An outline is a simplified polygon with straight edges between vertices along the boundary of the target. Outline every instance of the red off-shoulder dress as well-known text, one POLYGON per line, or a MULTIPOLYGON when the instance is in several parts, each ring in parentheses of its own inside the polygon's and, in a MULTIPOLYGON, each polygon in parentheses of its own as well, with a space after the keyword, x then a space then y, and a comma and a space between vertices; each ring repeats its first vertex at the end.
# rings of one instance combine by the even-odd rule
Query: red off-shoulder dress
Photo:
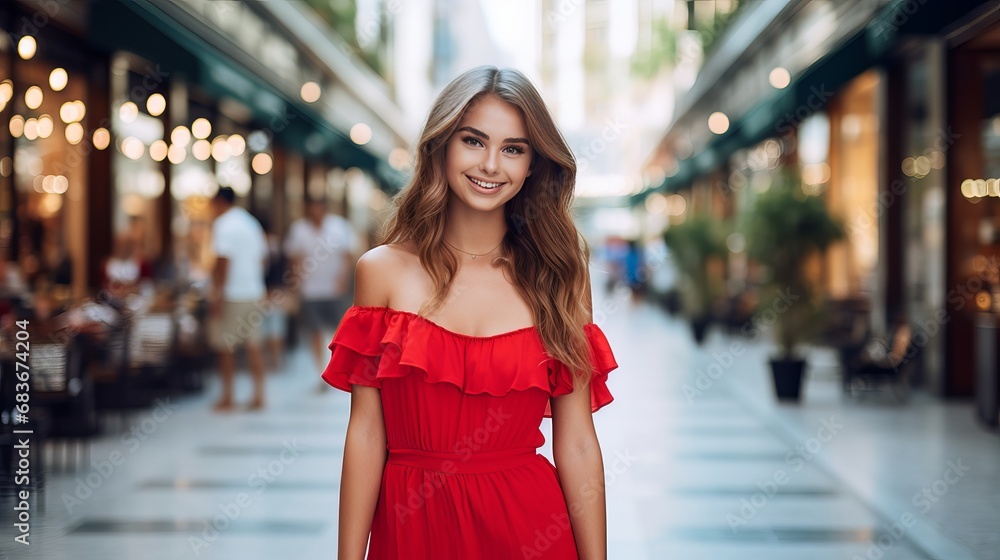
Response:
MULTIPOLYGON (((345 314, 331 342, 332 358, 321 376, 328 384, 348 392, 353 384, 380 388, 388 455, 372 525, 368 560, 503 560, 537 558, 565 560, 578 558, 564 496, 553 465, 535 450, 545 442, 539 427, 543 417, 550 417, 549 398, 573 392, 571 370, 545 352, 537 327, 528 327, 492 336, 478 337, 452 332, 414 313, 374 306, 352 306, 345 314)), ((614 400, 606 385, 609 372, 618 367, 604 333, 592 322, 584 327, 591 351, 592 375, 590 387, 593 412, 614 400)))

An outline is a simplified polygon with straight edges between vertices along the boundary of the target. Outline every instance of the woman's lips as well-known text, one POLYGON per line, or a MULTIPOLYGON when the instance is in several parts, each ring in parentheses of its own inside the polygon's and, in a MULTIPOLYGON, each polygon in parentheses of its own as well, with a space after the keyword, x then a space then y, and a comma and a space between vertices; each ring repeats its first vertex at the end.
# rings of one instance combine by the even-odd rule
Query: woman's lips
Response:
MULTIPOLYGON (((488 195, 493 194, 503 189, 506 184, 505 182, 500 182, 499 186, 492 188, 488 188, 480 186, 472 177, 466 176, 468 181, 477 192, 488 195)), ((483 181, 484 183, 487 181, 483 181)))

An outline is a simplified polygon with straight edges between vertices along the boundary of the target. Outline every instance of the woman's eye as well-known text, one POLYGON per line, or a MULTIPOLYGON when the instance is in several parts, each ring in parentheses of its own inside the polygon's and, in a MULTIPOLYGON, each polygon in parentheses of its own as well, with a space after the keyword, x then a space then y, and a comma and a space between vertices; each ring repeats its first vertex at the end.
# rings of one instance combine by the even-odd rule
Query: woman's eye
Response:
POLYGON ((465 143, 473 145, 477 145, 481 146, 482 142, 477 138, 473 136, 467 136, 462 139, 465 143))
POLYGON ((523 154, 525 149, 519 146, 508 146, 506 149, 511 151, 508 153, 515 154, 523 154))

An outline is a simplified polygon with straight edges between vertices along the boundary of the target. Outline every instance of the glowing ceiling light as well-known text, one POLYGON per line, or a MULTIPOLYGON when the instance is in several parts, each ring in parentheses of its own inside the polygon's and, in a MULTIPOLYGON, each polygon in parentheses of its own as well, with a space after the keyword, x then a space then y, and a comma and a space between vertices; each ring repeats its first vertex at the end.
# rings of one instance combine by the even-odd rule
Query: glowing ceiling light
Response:
POLYGON ((66 102, 61 105, 59 113, 61 120, 66 124, 78 121, 77 114, 77 106, 72 102, 66 102))
POLYGON ((723 112, 713 112, 708 119, 708 126, 711 131, 716 134, 722 134, 729 130, 730 123, 729 119, 723 112))
POLYGON ((372 139, 372 131, 369 125, 362 123, 357 123, 350 129, 350 137, 356 144, 361 145, 367 144, 372 139))
POLYGON ((192 155, 197 159, 201 161, 206 161, 212 156, 212 145, 208 140, 200 139, 195 142, 192 147, 192 155))
POLYGON ((258 153, 253 157, 251 165, 255 173, 262 175, 269 173, 272 169, 273 163, 271 156, 265 153, 258 153))
POLYGON ((129 136, 122 140, 121 152, 127 157, 134 160, 138 160, 141 159, 145 152, 145 145, 137 138, 129 136))
POLYGON ((26 35, 19 40, 17 48, 19 56, 24 60, 29 60, 35 55, 37 48, 37 44, 34 38, 31 36, 26 35))
POLYGON ((231 155, 231 149, 227 141, 227 138, 223 136, 219 136, 214 139, 212 143, 212 157, 217 161, 221 163, 227 161, 231 155))
POLYGON ((150 156, 154 161, 161 162, 167 157, 168 151, 168 146, 164 140, 156 140, 150 145, 149 150, 150 156))
POLYGON ((159 93, 154 93, 147 98, 146 105, 148 113, 153 116, 160 116, 166 108, 166 101, 163 95, 159 93))
POLYGON ((645 207, 648 213, 653 214, 665 214, 668 206, 666 197, 662 194, 658 193, 652 193, 645 199, 645 207))
POLYGON ((191 132, 184 126, 177 126, 171 133, 170 137, 172 144, 185 148, 191 139, 191 132))
POLYGON ((321 93, 321 89, 318 83, 312 81, 304 83, 301 87, 300 94, 303 100, 309 103, 315 103, 320 97, 321 93))
POLYGON ((95 148, 102 150, 106 149, 110 144, 110 132, 105 128, 99 128, 93 131, 92 140, 95 148))
POLYGON ((13 138, 17 138, 21 137, 24 131, 25 122, 24 118, 20 115, 13 115, 9 122, 9 130, 13 138))
POLYGON ((37 122, 35 118, 30 118, 25 121, 24 126, 24 137, 29 140, 35 140, 38 136, 38 131, 37 122))
POLYGON ((206 139, 211 134, 212 128, 211 122, 204 118, 198 118, 192 123, 191 130, 194 137, 198 139, 206 139))
POLYGON ((402 170, 408 167, 410 163, 410 158, 409 153, 406 149, 397 147, 390 151, 388 158, 389 164, 395 169, 402 170))
POLYGON ((241 155, 245 152, 246 146, 246 141, 240 134, 233 134, 228 137, 227 140, 230 150, 232 156, 236 157, 241 155))
POLYGON ((67 141, 68 142, 73 145, 79 144, 82 140, 84 135, 84 129, 80 123, 71 123, 67 125, 64 133, 67 141))
POLYGON ((129 101, 122 104, 119 110, 119 118, 126 123, 131 123, 135 121, 138 116, 138 106, 133 102, 129 101))
POLYGON ((172 144, 168 149, 167 159, 174 164, 179 164, 183 162, 186 158, 186 153, 185 148, 176 144, 172 144))
POLYGON ((52 192, 56 194, 63 194, 68 191, 69 182, 67 177, 60 175, 53 177, 52 192))
POLYGON ((53 133, 54 127, 52 117, 46 114, 40 116, 38 119, 38 136, 41 138, 48 138, 53 133))
POLYGON ((25 103, 29 109, 37 109, 42 104, 44 96, 40 87, 36 86, 30 86, 25 93, 25 103))
POLYGON ((56 68, 51 71, 49 78, 49 83, 52 90, 57 92, 63 90, 68 83, 68 75, 65 69, 61 68, 56 68))
POLYGON ((769 82, 775 89, 782 89, 788 86, 791 80, 789 71, 782 67, 775 67, 769 74, 769 82))

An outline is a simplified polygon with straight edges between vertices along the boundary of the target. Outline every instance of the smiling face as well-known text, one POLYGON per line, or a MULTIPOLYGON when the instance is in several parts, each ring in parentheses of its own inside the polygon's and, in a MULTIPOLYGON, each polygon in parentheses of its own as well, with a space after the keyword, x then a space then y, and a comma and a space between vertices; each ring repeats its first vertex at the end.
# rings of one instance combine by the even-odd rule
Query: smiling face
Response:
POLYGON ((452 196, 471 208, 482 211, 489 211, 500 208, 517 194, 530 174, 530 165, 533 155, 523 118, 516 107, 490 94, 478 100, 469 107, 447 145, 445 171, 452 196))

